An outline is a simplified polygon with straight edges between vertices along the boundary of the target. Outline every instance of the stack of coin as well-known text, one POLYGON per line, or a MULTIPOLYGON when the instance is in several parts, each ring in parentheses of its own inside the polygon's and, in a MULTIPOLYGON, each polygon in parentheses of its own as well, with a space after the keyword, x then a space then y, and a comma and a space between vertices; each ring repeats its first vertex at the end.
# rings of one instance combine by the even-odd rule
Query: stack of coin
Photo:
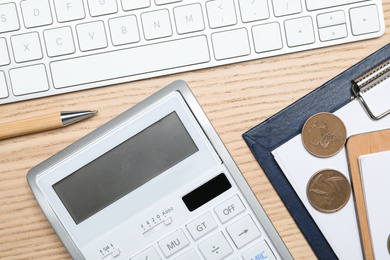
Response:
MULTIPOLYGON (((330 113, 323 112, 311 116, 305 123, 302 130, 302 141, 304 146, 312 155, 323 158, 330 157, 338 153, 345 145, 347 136, 346 127, 340 118, 330 113)), ((327 213, 335 212, 346 206, 351 194, 351 188, 348 179, 341 173, 335 170, 325 169, 314 174, 308 182, 307 187, 307 196, 309 201, 313 207, 322 212, 327 213)))

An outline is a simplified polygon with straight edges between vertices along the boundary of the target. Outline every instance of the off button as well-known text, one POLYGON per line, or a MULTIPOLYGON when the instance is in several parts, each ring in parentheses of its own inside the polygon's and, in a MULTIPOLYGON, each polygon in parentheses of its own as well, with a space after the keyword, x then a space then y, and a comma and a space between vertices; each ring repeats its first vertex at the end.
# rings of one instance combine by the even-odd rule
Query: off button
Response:
POLYGON ((215 211, 217 215, 222 223, 225 223, 236 216, 245 211, 245 207, 237 194, 214 208, 215 211))

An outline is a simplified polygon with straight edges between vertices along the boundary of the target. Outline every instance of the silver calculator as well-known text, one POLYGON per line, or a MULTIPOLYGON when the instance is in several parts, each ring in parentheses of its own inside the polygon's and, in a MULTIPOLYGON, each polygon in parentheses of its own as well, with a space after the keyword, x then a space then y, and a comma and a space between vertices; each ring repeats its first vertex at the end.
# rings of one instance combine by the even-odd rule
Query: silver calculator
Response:
POLYGON ((138 260, 159 260, 163 259, 184 260, 258 260, 293 259, 242 175, 187 85, 184 81, 176 81, 30 170, 26 178, 42 210, 70 254, 75 259, 109 260, 113 259, 138 260))

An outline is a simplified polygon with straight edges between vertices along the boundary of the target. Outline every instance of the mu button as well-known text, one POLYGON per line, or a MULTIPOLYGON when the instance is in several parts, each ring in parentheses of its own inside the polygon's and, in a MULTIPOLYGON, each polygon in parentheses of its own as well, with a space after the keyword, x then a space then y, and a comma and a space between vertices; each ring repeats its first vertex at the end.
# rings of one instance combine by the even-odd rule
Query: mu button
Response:
POLYGON ((180 229, 168 236, 158 242, 159 246, 163 252, 166 257, 169 257, 189 245, 189 241, 185 235, 182 229, 180 229))

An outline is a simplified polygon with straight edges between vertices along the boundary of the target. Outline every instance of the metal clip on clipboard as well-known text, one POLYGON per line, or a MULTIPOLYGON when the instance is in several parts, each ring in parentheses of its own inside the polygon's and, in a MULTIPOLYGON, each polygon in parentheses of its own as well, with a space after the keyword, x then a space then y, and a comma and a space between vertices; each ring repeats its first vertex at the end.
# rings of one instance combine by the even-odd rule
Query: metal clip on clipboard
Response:
POLYGON ((355 96, 351 98, 358 98, 370 116, 374 120, 378 120, 389 114, 390 114, 390 109, 377 116, 374 115, 361 94, 369 90, 388 78, 390 78, 390 60, 388 60, 376 67, 357 79, 353 80, 352 90, 355 96))

